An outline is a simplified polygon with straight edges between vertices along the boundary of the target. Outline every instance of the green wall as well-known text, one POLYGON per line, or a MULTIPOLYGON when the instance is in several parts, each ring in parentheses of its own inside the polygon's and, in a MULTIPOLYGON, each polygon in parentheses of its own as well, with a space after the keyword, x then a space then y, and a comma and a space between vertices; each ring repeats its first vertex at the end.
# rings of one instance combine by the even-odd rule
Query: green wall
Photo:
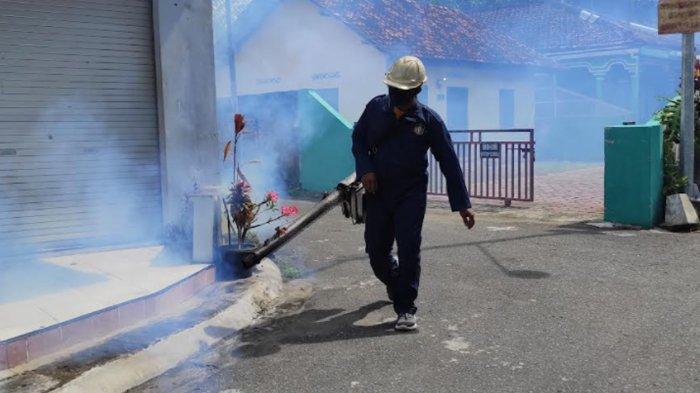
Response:
POLYGON ((339 182, 354 171, 354 160, 351 150, 351 137, 353 125, 344 118, 315 92, 310 90, 299 91, 298 112, 298 129, 300 140, 300 181, 302 189, 310 191, 327 191, 336 187, 339 182))

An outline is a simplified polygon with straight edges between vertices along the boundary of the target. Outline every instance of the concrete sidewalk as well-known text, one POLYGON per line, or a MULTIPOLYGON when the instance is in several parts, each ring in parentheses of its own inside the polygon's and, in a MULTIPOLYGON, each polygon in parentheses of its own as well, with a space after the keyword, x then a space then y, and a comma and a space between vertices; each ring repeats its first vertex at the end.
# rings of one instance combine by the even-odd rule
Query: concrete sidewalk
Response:
POLYGON ((163 312, 170 305, 183 301, 214 281, 214 272, 210 265, 188 263, 176 260, 165 253, 162 246, 157 246, 35 258, 25 258, 4 262, 0 288, 0 371, 33 361, 74 345, 106 335, 163 312))
POLYGON ((176 303, 162 314, 93 344, 76 349, 72 348, 57 354, 54 360, 40 367, 34 367, 23 370, 22 366, 12 369, 16 373, 6 378, 0 377, 0 392, 27 393, 56 392, 87 392, 120 393, 161 374, 187 358, 194 355, 226 338, 235 336, 238 331, 254 322, 261 314, 274 308, 278 297, 285 295, 283 299, 296 299, 301 303, 309 297, 310 285, 300 282, 294 285, 283 286, 280 271, 272 261, 264 260, 253 269, 251 278, 214 283, 189 300, 176 303))

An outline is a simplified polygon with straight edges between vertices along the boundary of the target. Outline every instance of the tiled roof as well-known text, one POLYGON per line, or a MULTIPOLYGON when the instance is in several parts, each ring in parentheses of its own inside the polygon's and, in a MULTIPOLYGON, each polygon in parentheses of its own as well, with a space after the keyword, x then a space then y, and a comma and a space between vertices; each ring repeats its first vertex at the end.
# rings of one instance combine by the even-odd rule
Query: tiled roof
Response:
POLYGON ((680 48, 680 40, 675 36, 659 36, 654 29, 629 23, 610 20, 577 7, 550 0, 544 0, 538 2, 487 11, 472 13, 470 15, 503 33, 522 42, 542 53, 548 53, 560 51, 617 47, 649 46, 671 48, 680 48))
POLYGON ((551 65, 550 61, 527 46, 511 38, 457 9, 413 0, 311 0, 326 14, 336 17, 366 40, 385 53, 392 54, 410 53, 425 59, 446 60, 523 65, 551 65))

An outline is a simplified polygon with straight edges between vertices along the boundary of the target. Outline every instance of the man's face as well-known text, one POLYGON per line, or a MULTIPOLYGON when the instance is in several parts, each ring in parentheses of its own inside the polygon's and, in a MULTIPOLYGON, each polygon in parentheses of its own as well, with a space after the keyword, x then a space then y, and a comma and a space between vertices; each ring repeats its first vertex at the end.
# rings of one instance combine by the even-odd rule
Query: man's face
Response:
POLYGON ((401 109, 405 109, 409 108, 414 104, 416 96, 420 90, 420 88, 409 90, 402 90, 394 87, 388 86, 391 103, 392 106, 401 109))

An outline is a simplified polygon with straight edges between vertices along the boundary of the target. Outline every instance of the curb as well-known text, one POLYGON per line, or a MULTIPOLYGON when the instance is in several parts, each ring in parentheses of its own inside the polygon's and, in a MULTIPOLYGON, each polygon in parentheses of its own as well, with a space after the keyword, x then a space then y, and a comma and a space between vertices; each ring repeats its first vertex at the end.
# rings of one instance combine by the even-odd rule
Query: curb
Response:
POLYGON ((4 376, 11 375, 15 367, 27 365, 32 362, 39 361, 56 353, 93 340, 108 336, 120 330, 132 327, 140 321, 159 315, 168 309, 169 305, 177 304, 190 298, 215 281, 213 266, 209 266, 159 291, 96 311, 78 317, 73 319, 17 336, 0 342, 0 380, 4 376))
POLYGON ((256 269, 252 282, 236 302, 212 318, 166 338, 137 353, 105 363, 86 372, 57 389, 53 392, 86 392, 119 393, 140 385, 164 373, 205 348, 210 347, 225 338, 220 336, 214 337, 205 331, 213 327, 239 330, 252 324, 264 307, 280 295, 282 288, 282 279, 280 271, 272 261, 264 260, 256 269))

